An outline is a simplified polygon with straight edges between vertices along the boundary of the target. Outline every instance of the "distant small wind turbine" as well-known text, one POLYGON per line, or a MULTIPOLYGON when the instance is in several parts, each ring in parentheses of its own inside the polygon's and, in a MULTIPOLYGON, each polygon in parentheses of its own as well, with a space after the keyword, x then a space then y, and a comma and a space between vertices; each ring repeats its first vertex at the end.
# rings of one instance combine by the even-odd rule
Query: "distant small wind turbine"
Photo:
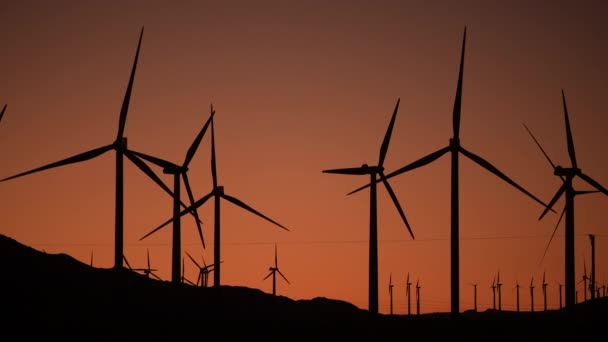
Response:
POLYGON ((191 260, 199 269, 199 276, 198 274, 196 285, 199 286, 204 287, 208 287, 208 277, 209 273, 213 271, 213 268, 214 264, 211 264, 207 265, 204 259, 204 257, 202 257, 202 261, 203 265, 202 267, 187 251, 186 253, 187 255, 191 260))
POLYGON ((272 280, 273 288, 272 292, 276 297, 276 273, 278 272, 281 277, 289 284, 291 283, 288 280, 279 269, 278 267, 277 246, 275 243, 275 262, 274 267, 269 267, 270 272, 264 279, 263 277, 263 281, 272 275, 272 280))
POLYGON ((587 284, 587 280, 589 279, 586 272, 586 263, 584 259, 584 272, 582 276, 582 278, 577 284, 577 285, 583 282, 583 291, 584 297, 583 295, 584 301, 587 301, 587 290, 588 292, 587 284))
POLYGON ((591 256, 592 260, 590 285, 589 284, 591 295, 591 299, 594 300, 595 298, 596 281, 595 272, 595 235, 593 234, 589 234, 590 241, 591 245, 591 256))
POLYGON ((534 312, 534 293, 533 276, 530 283, 530 289, 531 307, 531 312, 534 312))
POLYGON ((492 289, 493 301, 493 310, 496 310, 496 278, 493 278, 493 280, 492 284, 490 288, 492 289))
POLYGON ((544 311, 547 311, 547 293, 546 289, 548 284, 546 283, 545 276, 545 272, 543 272, 542 290, 543 291, 544 303, 544 311))
POLYGON ((516 287, 515 285, 516 291, 516 311, 519 312, 520 310, 520 286, 518 282, 516 280, 516 287))
MULTIPOLYGON (((214 259, 214 287, 220 287, 220 271, 221 267, 220 254, 220 199, 224 199, 262 218, 287 231, 290 230, 259 212, 235 197, 230 196, 224 192, 224 187, 217 184, 217 174, 215 152, 214 123, 213 118, 211 121, 211 170, 213 186, 211 192, 199 199, 194 204, 182 211, 179 215, 180 217, 199 208, 210 198, 214 197, 214 259)), ((175 218, 170 218, 162 224, 142 237, 140 240, 144 239, 173 221, 175 218)), ((212 106, 211 108, 212 113, 215 112, 212 106)))
POLYGON ((407 273, 406 286, 407 305, 408 312, 408 316, 411 315, 411 293, 410 289, 412 284, 410 280, 409 273, 409 272, 407 273))
POLYGON ((370 223, 369 228, 370 232, 369 245, 369 274, 368 299, 369 303, 368 308, 369 312, 373 314, 378 314, 378 262, 377 219, 377 197, 376 184, 377 176, 379 176, 413 239, 415 238, 395 193, 384 175, 384 161, 386 157, 395 121, 399 106, 400 99, 398 99, 393 112, 392 116, 379 152, 379 160, 377 166, 371 166, 364 164, 360 167, 325 170, 321 172, 328 173, 350 175, 365 175, 370 177, 370 223))
POLYGON ((388 286, 390 301, 390 315, 393 315, 393 287, 394 285, 392 283, 392 272, 389 276, 389 286, 388 286))
POLYGON ((188 280, 185 276, 185 265, 184 258, 182 258, 182 267, 181 282, 182 284, 186 284, 186 283, 190 285, 196 286, 192 281, 188 280))
POLYGON ((420 315, 420 291, 421 287, 419 284, 419 280, 417 280, 416 287, 416 301, 417 311, 417 315, 420 315))
POLYGON ((473 286, 474 292, 474 307, 473 309, 476 313, 477 311, 477 283, 472 283, 471 285, 473 286))
POLYGON ((497 282, 496 286, 498 297, 498 310, 500 311, 502 310, 501 299, 501 288, 503 284, 500 281, 500 272, 498 272, 497 277, 497 282))
POLYGON ((155 279, 162 280, 161 278, 153 272, 158 270, 154 269, 151 268, 149 251, 147 248, 147 268, 132 268, 125 256, 122 257, 130 270, 143 273, 145 276, 149 278, 151 274, 155 279))

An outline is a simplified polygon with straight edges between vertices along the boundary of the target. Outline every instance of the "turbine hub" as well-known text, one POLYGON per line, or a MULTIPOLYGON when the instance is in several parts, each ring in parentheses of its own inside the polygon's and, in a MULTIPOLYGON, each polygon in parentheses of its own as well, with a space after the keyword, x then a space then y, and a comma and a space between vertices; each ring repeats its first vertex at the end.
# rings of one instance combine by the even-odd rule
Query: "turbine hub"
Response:
POLYGON ((216 192, 219 194, 223 194, 224 192, 224 186, 217 186, 216 188, 216 192))

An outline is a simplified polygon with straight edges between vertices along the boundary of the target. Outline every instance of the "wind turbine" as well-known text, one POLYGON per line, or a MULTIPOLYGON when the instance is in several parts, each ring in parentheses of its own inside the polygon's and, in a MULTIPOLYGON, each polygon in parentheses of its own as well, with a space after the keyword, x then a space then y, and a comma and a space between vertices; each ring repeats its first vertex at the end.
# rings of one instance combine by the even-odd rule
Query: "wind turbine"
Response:
MULTIPOLYGON (((460 66, 456 93, 453 110, 453 136, 449 141, 449 145, 440 149, 405 166, 387 175, 385 179, 393 177, 418 168, 428 164, 436 160, 448 152, 451 152, 451 235, 450 239, 451 253, 451 314, 456 315, 460 314, 459 299, 459 186, 459 154, 461 153, 471 160, 508 183, 545 207, 547 205, 515 182, 486 160, 464 148, 460 143, 459 129, 460 129, 461 106, 464 58, 466 41, 466 26, 464 32, 461 53, 460 66)), ((371 185, 365 185, 351 192, 354 193, 363 189, 371 185)))
POLYGON ((408 317, 411 313, 411 293, 410 288, 412 284, 410 281, 409 272, 407 273, 406 286, 407 305, 408 309, 408 317))
MULTIPOLYGON (((574 220, 574 196, 580 193, 573 188, 573 181, 574 177, 579 177, 600 192, 608 196, 608 190, 593 179, 582 172, 577 163, 569 119, 565 95, 562 88, 562 99, 566 129, 567 147, 571 165, 570 167, 554 166, 554 174, 562 179, 562 184, 561 186, 540 216, 539 220, 543 218, 546 214, 563 194, 565 194, 565 277, 566 309, 573 309, 575 302, 575 256, 574 251, 575 247, 574 220)), ((545 157, 553 164, 545 153, 545 157)))
POLYGON ((547 294, 546 287, 547 289, 547 284, 545 280, 545 272, 543 272, 542 290, 543 291, 544 303, 544 311, 547 311, 547 294))
POLYGON ((516 311, 519 312, 520 310, 520 286, 518 282, 516 280, 516 287, 515 285, 516 291, 516 311))
POLYGON ((161 278, 154 273, 154 271, 158 271, 155 269, 151 269, 150 262, 149 250, 147 248, 147 268, 132 268, 125 256, 123 256, 123 260, 127 265, 130 270, 138 272, 142 272, 145 276, 149 278, 151 274, 155 279, 162 280, 161 278))
MULTIPOLYGON (((49 169, 65 165, 81 162, 95 158, 111 150, 116 150, 116 189, 115 212, 115 245, 114 268, 121 268, 123 265, 123 233, 124 229, 123 222, 124 215, 123 200, 123 154, 130 158, 134 155, 127 148, 127 139, 124 135, 124 131, 134 80, 140 49, 144 31, 142 27, 132 68, 120 113, 118 131, 115 141, 111 144, 100 147, 69 157, 53 163, 5 178, 0 181, 1 182, 49 169)), ((144 164, 135 162, 136 165, 156 182, 162 183, 144 164)), ((170 191, 165 187, 165 191, 170 191)))
POLYGON ((392 283, 392 272, 389 276, 389 286, 388 286, 390 301, 390 315, 393 315, 393 287, 394 285, 392 283))
POLYGON ((185 276, 185 265, 184 258, 182 258, 182 267, 181 282, 182 284, 186 284, 186 283, 190 285, 196 286, 192 281, 188 280, 185 276))
POLYGON ((275 263, 274 267, 269 267, 270 272, 264 279, 263 277, 263 281, 272 275, 273 293, 276 297, 276 273, 278 272, 281 277, 289 284, 290 284, 286 277, 285 277, 279 269, 278 266, 277 250, 277 246, 275 243, 275 263))
MULTIPOLYGON (((224 191, 224 186, 217 186, 217 174, 215 153, 214 124, 213 118, 211 121, 211 169, 213 185, 211 192, 199 199, 194 204, 182 211, 179 215, 180 217, 202 206, 209 198, 214 197, 214 203, 215 207, 214 214, 214 287, 220 287, 220 200, 222 198, 276 225, 289 232, 287 228, 257 211, 237 198, 227 195, 224 191)), ((175 218, 171 218, 141 238, 142 240, 172 222, 175 218)), ((214 112, 213 107, 210 111, 214 112)))
POLYGON ((420 315, 420 291, 421 287, 419 284, 419 280, 417 280, 416 287, 416 299, 417 311, 417 315, 420 315))
POLYGON ((196 284, 197 286, 206 287, 208 286, 208 277, 209 273, 213 271, 213 268, 214 264, 211 264, 207 265, 204 259, 204 257, 202 257, 202 261, 203 265, 202 267, 187 251, 186 253, 188 256, 192 261, 199 269, 199 275, 198 275, 196 284))
POLYGON ((589 279, 586 272, 586 263, 584 260, 584 272, 582 278, 577 284, 577 285, 583 282, 583 287, 584 301, 588 300, 587 299, 587 289, 588 291, 587 284, 587 280, 589 279))
POLYGON ((530 288, 531 306, 531 312, 534 312, 534 293, 533 276, 530 283, 530 288))
MULTIPOLYGON (((132 151, 136 156, 163 168, 163 173, 173 175, 174 180, 173 195, 173 214, 172 259, 172 283, 180 283, 181 242, 180 194, 182 178, 191 204, 192 206, 195 202, 194 198, 187 175, 188 167, 196 152, 200 143, 212 120, 215 112, 211 106, 211 114, 194 140, 187 152, 183 163, 181 166, 140 152, 132 151)), ((196 208, 192 212, 196 222, 199 235, 204 248, 205 244, 198 214, 196 208)))
POLYGON ((470 285, 472 285, 474 290, 474 311, 477 312, 477 283, 474 283, 470 285))
POLYGON ((595 235, 593 234, 589 234, 590 241, 591 245, 591 251, 592 259, 590 286, 589 284, 591 295, 591 300, 595 299, 596 280, 595 275, 595 235))
POLYGON ((498 295, 498 310, 500 311, 502 310, 501 299, 501 288, 503 284, 500 281, 500 272, 498 272, 497 277, 497 281, 496 288, 498 295))
POLYGON ((396 104, 386 133, 380 149, 379 160, 377 166, 369 166, 365 163, 360 167, 325 170, 321 171, 327 173, 351 175, 368 175, 370 178, 370 227, 369 250, 369 285, 368 289, 369 293, 369 312, 373 314, 378 314, 378 252, 377 229, 377 200, 376 181, 378 175, 383 183, 407 228, 414 240, 414 235, 396 196, 384 174, 384 169, 383 165, 388 149, 399 105, 401 99, 398 99, 396 104))

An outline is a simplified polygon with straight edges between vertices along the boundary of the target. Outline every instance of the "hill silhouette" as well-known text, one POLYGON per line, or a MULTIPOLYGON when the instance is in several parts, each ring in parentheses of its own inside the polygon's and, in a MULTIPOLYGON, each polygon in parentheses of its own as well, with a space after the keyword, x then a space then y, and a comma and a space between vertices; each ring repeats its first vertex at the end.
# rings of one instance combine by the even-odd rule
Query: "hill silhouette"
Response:
POLYGON ((383 315, 371 316, 368 312, 344 301, 320 297, 304 300, 295 300, 282 296, 274 296, 258 289, 224 285, 218 288, 202 288, 184 284, 175 285, 167 281, 159 281, 127 269, 109 269, 92 267, 64 254, 49 254, 32 248, 0 234, 1 306, 3 314, 0 336, 49 336, 95 338, 153 337, 206 336, 246 336, 251 337, 274 336, 292 336, 379 337, 398 336, 447 337, 451 339, 493 337, 502 340, 527 340, 533 337, 577 337, 602 333, 603 322, 608 321, 608 302, 606 297, 578 304, 574 313, 557 310, 532 313, 488 310, 484 312, 468 311, 453 319, 449 313, 434 313, 417 316, 383 315))

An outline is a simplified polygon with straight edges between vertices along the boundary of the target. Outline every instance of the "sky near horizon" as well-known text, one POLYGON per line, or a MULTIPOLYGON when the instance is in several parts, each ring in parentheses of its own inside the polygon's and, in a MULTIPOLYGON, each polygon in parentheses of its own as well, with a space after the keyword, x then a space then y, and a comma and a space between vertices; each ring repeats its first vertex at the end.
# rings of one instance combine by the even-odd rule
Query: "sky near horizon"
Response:
MULTIPOLYGON (((223 200, 222 205, 222 284, 256 288, 272 293, 272 279, 263 280, 274 261, 274 243, 278 245, 279 268, 292 284, 277 279, 277 293, 295 299, 322 297, 345 300, 367 310, 369 214, 369 191, 345 195, 368 181, 367 177, 326 174, 321 170, 377 164, 381 144, 397 99, 400 105, 385 163, 386 174, 447 145, 452 133, 452 116, 463 31, 467 27, 460 136, 462 146, 487 160, 546 203, 562 184, 526 131, 527 124, 555 164, 569 166, 561 94, 565 90, 578 163, 585 173, 608 188, 608 163, 604 141, 608 127, 608 31, 605 26, 608 4, 604 1, 311 1, 138 1, 114 2, 80 1, 11 1, 0 4, 0 76, 0 105, 9 105, 0 124, 0 179, 114 142, 119 115, 141 28, 145 28, 125 130, 130 148, 181 164, 192 141, 208 117, 210 103, 216 108, 214 123, 219 185, 232 195, 287 227, 287 232, 223 200)), ((541 279, 546 271, 549 308, 558 307, 558 283, 564 284, 564 222, 560 225, 544 259, 540 262, 559 215, 549 214, 539 222, 542 206, 465 157, 460 157, 460 311, 473 308, 473 283, 478 283, 478 310, 492 308, 492 280, 500 270, 503 309, 515 309, 515 282, 521 284, 521 310, 529 310, 529 282, 534 278, 536 311, 542 308, 541 279)), ((96 268, 113 266, 115 154, 112 150, 100 157, 0 183, 0 233, 48 253, 66 253, 88 264, 92 254, 96 268)), ((413 241, 384 187, 378 186, 379 304, 381 313, 389 312, 388 281, 392 273, 395 313, 406 313, 405 278, 421 282, 421 312, 450 311, 450 156, 445 155, 433 163, 389 180, 417 237, 413 241)), ((124 166, 125 255, 133 267, 145 267, 147 249, 159 277, 171 279, 171 226, 141 241, 142 236, 172 216, 172 199, 126 158, 124 166)), ((598 282, 608 284, 608 197, 599 193, 575 197, 576 283, 592 265, 588 234, 596 234, 596 271, 598 282)), ((182 219, 182 251, 213 263, 213 206, 211 201, 199 209, 207 247, 203 250, 192 217, 182 219)), ((208 131, 190 165, 189 178, 196 199, 211 191, 210 136, 208 131)), ((197 269, 186 258, 185 276, 196 281, 197 269)), ((170 188, 173 179, 153 167, 170 188)), ((574 186, 580 190, 591 188, 577 179, 574 186)), ((579 300, 583 298, 581 284, 577 286, 579 300)), ((563 197, 554 208, 561 212, 563 197)))

